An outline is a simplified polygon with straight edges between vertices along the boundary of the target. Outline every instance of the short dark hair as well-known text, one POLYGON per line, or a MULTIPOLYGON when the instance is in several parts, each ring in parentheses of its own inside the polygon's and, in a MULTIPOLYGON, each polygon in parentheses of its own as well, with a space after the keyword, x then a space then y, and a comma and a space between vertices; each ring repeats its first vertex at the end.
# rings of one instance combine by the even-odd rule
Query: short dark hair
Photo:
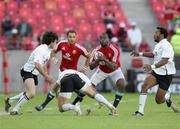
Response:
POLYGON ((168 34, 167 29, 166 29, 162 27, 158 27, 156 28, 161 31, 159 32, 164 35, 164 38, 167 38, 168 36, 168 34))
POLYGON ((76 35, 76 31, 72 30, 69 30, 66 34, 68 37, 69 33, 75 33, 76 35))
POLYGON ((53 41, 58 40, 58 38, 57 34, 51 31, 47 31, 49 32, 45 32, 42 39, 42 44, 47 44, 48 45, 52 43, 50 42, 55 42, 53 41))

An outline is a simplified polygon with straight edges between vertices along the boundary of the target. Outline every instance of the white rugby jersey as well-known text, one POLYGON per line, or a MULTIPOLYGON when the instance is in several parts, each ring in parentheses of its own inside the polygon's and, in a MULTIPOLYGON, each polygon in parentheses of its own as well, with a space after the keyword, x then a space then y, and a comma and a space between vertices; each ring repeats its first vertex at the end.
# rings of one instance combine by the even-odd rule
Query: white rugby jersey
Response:
POLYGON ((160 75, 171 75, 176 73, 176 71, 174 61, 174 53, 173 48, 169 42, 168 43, 167 39, 164 39, 162 40, 158 43, 156 44, 153 52, 154 56, 154 64, 158 63, 162 58, 169 58, 168 63, 160 67, 153 70, 156 73, 160 75))
POLYGON ((23 67, 24 71, 31 72, 33 73, 31 74, 38 75, 39 73, 39 72, 35 67, 35 62, 38 63, 42 64, 46 64, 48 61, 49 60, 52 49, 48 48, 49 47, 45 44, 43 44, 39 46, 34 50, 33 51, 30 56, 28 60, 24 66, 23 67))
POLYGON ((66 76, 73 74, 77 74, 84 82, 90 86, 91 85, 91 81, 90 80, 87 76, 80 72, 75 70, 69 69, 65 70, 63 72, 59 73, 59 78, 58 76, 57 84, 61 85, 60 84, 60 82, 63 77, 66 76))

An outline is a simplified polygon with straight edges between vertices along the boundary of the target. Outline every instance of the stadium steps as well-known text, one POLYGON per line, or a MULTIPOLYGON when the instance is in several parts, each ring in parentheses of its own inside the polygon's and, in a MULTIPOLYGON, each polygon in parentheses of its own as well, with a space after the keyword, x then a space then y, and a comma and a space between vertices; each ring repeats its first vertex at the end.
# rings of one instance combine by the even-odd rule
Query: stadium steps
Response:
POLYGON ((150 4, 148 0, 118 0, 121 4, 122 9, 123 9, 125 14, 128 19, 129 22, 133 21, 137 22, 137 24, 142 31, 143 35, 146 39, 152 48, 154 45, 153 36, 155 28, 159 25, 159 24, 155 16, 155 15, 152 10, 150 4))

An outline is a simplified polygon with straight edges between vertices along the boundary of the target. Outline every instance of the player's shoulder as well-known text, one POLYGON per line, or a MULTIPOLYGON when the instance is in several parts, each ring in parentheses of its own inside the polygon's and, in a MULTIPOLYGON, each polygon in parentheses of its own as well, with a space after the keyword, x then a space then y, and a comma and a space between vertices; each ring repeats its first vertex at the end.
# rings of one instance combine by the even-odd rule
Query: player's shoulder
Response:
POLYGON ((33 50, 36 51, 41 51, 45 50, 46 47, 47 49, 47 45, 43 44, 40 45, 33 50))
POLYGON ((62 40, 58 42, 57 45, 57 46, 65 44, 69 43, 68 42, 67 40, 62 40))
POLYGON ((75 43, 75 47, 81 50, 85 50, 87 49, 83 46, 77 43, 75 43))
POLYGON ((113 49, 113 48, 117 49, 121 49, 116 45, 118 44, 112 43, 108 46, 113 49))

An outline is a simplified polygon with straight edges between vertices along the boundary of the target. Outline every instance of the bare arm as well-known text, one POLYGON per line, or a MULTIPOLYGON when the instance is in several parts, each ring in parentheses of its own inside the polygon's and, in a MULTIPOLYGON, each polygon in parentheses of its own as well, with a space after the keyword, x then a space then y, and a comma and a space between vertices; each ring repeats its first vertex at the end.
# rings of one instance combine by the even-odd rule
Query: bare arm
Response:
POLYGON ((84 65, 80 71, 79 69, 80 72, 85 73, 85 72, 89 66, 91 55, 90 57, 90 52, 86 57, 86 59, 84 65))
POLYGON ((103 60, 108 68, 115 70, 117 68, 117 64, 114 62, 112 62, 105 58, 104 60, 103 60))
POLYGON ((39 72, 50 84, 54 83, 54 78, 53 80, 52 76, 49 75, 47 71, 47 68, 43 65, 39 63, 35 62, 35 67, 39 72))
POLYGON ((155 55, 151 52, 140 52, 134 51, 129 54, 134 57, 142 56, 150 58, 153 58, 154 56, 155 55))
POLYGON ((92 70, 98 66, 99 65, 99 61, 101 60, 96 59, 98 60, 92 61, 89 65, 90 69, 92 70))
POLYGON ((104 61, 105 65, 109 68, 113 69, 113 70, 117 68, 117 64, 114 62, 112 62, 107 59, 103 56, 99 56, 97 60, 96 60, 91 63, 90 64, 90 69, 92 70, 98 66, 101 61, 104 61))
POLYGON ((168 63, 169 58, 162 58, 159 62, 155 64, 156 68, 158 68, 168 63))
POLYGON ((144 70, 148 72, 152 70, 153 69, 158 68, 168 63, 169 58, 162 58, 159 62, 153 65, 147 64, 144 65, 144 70))

